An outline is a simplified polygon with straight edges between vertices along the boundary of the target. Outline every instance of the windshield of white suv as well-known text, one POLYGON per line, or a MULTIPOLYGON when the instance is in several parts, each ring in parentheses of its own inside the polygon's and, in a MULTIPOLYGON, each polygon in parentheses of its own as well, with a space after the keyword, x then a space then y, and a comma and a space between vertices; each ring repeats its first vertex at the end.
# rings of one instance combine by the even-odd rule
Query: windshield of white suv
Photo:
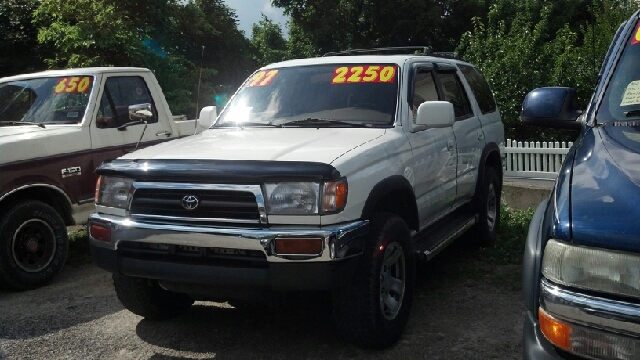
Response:
POLYGON ((89 98, 93 83, 93 76, 69 76, 65 77, 48 77, 6 82, 0 84, 0 124, 29 123, 46 124, 50 123, 63 124, 77 124, 82 121, 89 98))
POLYGON ((627 43, 609 84, 597 115, 598 122, 621 121, 640 118, 640 23, 635 26, 631 40, 627 43))
POLYGON ((255 126, 287 127, 300 126, 322 127, 389 126, 393 124, 396 111, 398 65, 372 64, 329 64, 321 65, 291 67, 258 71, 249 78, 237 93, 216 122, 215 127, 236 126, 246 127, 255 126))

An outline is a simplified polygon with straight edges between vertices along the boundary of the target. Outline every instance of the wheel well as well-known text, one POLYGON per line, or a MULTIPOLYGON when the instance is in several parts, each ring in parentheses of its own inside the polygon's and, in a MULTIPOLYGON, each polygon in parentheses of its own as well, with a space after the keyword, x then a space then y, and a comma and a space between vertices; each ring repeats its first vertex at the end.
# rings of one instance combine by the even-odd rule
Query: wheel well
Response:
POLYGON ((371 213, 380 212, 386 212, 394 214, 402 218, 410 229, 418 231, 419 230, 419 226, 416 202, 412 193, 406 190, 400 190, 389 193, 377 202, 371 213))
POLYGON ((490 167, 494 169, 497 173, 500 180, 502 183, 503 176, 503 172, 502 163, 499 151, 493 151, 488 154, 485 164, 486 167, 490 167))
POLYGON ((11 207, 17 203, 29 200, 34 200, 43 202, 54 208, 62 217, 66 225, 73 225, 74 221, 72 215, 71 205, 67 199, 62 193, 46 187, 38 186, 34 186, 16 191, 2 200, 0 207, 3 213, 7 211, 11 207))

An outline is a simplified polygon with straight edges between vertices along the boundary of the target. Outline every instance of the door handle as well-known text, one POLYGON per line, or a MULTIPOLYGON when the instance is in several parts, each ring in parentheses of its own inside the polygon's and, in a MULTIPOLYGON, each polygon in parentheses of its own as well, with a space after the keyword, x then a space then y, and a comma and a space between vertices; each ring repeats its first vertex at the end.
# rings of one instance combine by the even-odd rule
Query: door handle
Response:
POLYGON ((453 151, 454 149, 454 142, 451 140, 450 139, 447 143, 447 148, 449 151, 453 151))
POLYGON ((169 137, 173 134, 172 133, 171 131, 160 131, 155 134, 156 136, 160 136, 165 135, 163 136, 169 137))
POLYGON ((484 138, 485 137, 483 132, 482 131, 478 131, 477 133, 478 137, 478 140, 483 140, 484 138))

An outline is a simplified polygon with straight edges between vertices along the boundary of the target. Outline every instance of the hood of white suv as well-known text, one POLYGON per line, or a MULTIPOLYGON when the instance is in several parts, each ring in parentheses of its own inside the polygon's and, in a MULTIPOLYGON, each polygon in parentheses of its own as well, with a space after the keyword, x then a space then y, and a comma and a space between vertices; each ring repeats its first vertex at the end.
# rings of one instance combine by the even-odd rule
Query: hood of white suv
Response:
POLYGON ((350 150, 369 142, 385 134, 385 129, 375 128, 252 128, 235 129, 211 129, 197 135, 168 142, 146 148, 124 156, 122 159, 173 159, 206 160, 263 160, 320 162, 329 164, 350 150))

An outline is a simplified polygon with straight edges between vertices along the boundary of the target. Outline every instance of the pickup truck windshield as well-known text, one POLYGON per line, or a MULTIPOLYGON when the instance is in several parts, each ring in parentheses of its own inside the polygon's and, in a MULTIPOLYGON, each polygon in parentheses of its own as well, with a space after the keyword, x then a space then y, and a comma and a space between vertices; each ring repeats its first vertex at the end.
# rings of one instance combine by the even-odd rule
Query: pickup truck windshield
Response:
POLYGON ((323 65, 303 66, 264 70, 255 73, 247 80, 217 121, 215 127, 234 126, 268 126, 301 127, 305 126, 320 127, 375 126, 388 126, 393 124, 396 110, 398 65, 375 64, 323 65))
POLYGON ((67 124, 77 124, 82 121, 89 98, 93 83, 93 76, 68 76, 66 77, 46 77, 0 83, 0 123, 25 122, 44 124, 50 123, 67 124))
POLYGON ((628 43, 624 45, 624 49, 604 96, 603 100, 597 114, 597 118, 598 122, 620 121, 635 119, 640 119, 640 24, 639 22, 634 29, 632 36, 628 43))

